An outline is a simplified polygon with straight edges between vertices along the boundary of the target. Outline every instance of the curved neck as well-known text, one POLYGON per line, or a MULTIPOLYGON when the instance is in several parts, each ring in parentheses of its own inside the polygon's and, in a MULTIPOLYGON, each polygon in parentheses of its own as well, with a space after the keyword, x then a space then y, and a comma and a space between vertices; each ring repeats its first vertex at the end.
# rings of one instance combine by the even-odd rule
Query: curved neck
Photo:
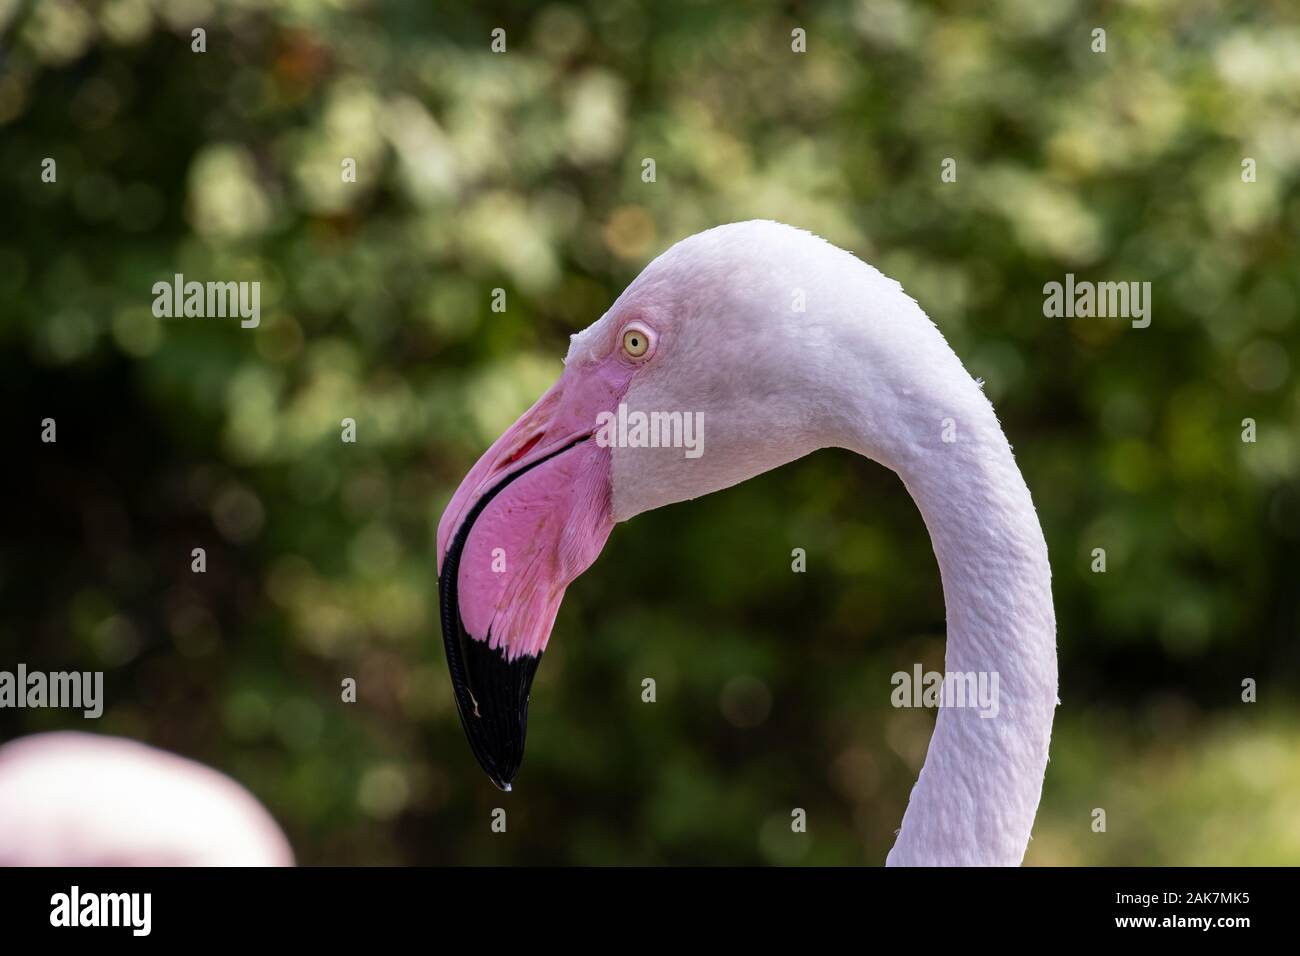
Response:
POLYGON ((942 391, 913 393, 894 419, 889 448, 867 437, 869 412, 865 411, 855 448, 898 472, 923 515, 941 571, 947 621, 945 680, 985 680, 984 687, 996 690, 996 706, 941 706, 923 768, 912 792, 888 865, 1017 865, 1023 860, 1040 797, 1057 694, 1055 623, 1046 545, 1028 489, 989 402, 954 357, 942 391), (942 395, 943 403, 918 400, 925 393, 942 395))

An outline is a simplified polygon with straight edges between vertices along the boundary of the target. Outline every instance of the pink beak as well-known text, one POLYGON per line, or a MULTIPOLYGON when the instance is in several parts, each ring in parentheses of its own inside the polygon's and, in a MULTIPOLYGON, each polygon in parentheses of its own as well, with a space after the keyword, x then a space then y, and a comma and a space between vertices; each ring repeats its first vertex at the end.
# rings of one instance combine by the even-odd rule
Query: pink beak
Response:
POLYGON ((594 562, 612 529, 610 448, 599 447, 592 437, 598 412, 615 406, 627 383, 628 371, 616 366, 595 366, 579 372, 570 370, 488 449, 459 486, 439 521, 438 539, 441 624, 451 678, 462 723, 476 758, 497 787, 508 791, 523 758, 530 687, 567 586, 594 562))

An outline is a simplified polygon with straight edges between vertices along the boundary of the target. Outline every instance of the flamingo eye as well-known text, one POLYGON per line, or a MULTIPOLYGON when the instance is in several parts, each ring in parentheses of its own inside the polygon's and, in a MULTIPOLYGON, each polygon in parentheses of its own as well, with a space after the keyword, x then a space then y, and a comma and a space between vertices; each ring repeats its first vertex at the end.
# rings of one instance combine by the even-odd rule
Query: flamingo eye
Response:
POLYGON ((623 335, 622 342, 623 349, 631 358, 640 358, 646 355, 650 345, 650 341, 646 332, 639 328, 633 327, 626 330, 623 335))

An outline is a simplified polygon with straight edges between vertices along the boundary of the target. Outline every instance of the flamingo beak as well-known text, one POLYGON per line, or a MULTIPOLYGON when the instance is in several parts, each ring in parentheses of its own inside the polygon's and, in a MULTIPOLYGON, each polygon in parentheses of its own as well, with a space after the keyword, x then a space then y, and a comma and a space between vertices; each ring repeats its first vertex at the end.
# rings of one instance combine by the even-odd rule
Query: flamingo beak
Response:
POLYGON ((441 624, 448 665, 461 722, 476 759, 497 788, 509 791, 523 759, 531 685, 568 584, 594 562, 613 526, 610 501, 610 449, 599 447, 592 437, 596 415, 613 398, 601 377, 566 374, 493 444, 464 479, 440 519, 438 533, 441 624))

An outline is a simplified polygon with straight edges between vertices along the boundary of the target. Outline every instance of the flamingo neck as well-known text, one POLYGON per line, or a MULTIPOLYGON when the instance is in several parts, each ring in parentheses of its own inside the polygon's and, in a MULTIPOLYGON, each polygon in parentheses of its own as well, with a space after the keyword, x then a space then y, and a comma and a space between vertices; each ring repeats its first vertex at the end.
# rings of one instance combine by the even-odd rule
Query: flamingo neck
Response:
POLYGON ((1029 492, 989 402, 969 375, 958 368, 942 389, 943 403, 917 402, 913 392, 888 450, 864 438, 857 449, 897 471, 922 512, 940 568, 947 621, 945 680, 983 680, 996 691, 996 708, 976 704, 940 707, 923 769, 914 787, 888 865, 1019 865, 1026 850, 1040 797, 1057 694, 1055 623, 1046 545, 1029 492))

